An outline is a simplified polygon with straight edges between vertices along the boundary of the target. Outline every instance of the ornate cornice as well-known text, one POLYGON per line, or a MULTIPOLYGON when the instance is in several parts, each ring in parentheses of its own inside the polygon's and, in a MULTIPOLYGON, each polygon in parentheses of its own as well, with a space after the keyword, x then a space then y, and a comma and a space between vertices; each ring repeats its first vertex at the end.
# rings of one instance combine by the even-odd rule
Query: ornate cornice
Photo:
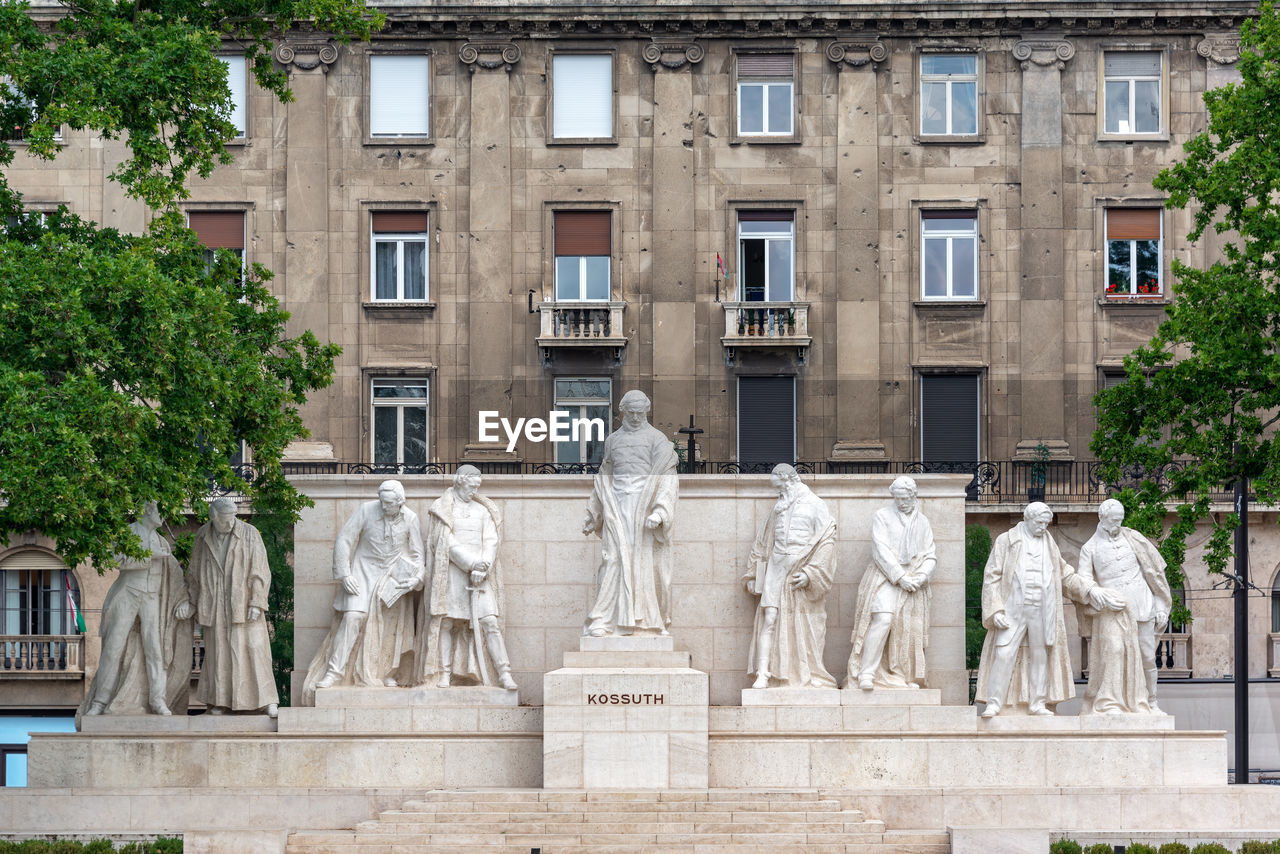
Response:
POLYGON ((857 68, 870 64, 873 66, 887 59, 888 51, 887 46, 874 37, 856 39, 845 41, 835 41, 828 44, 825 50, 825 56, 839 68, 846 66, 857 68))
POLYGON ((1203 40, 1197 44, 1196 49, 1198 54, 1220 65, 1230 65, 1238 61, 1240 57, 1240 38, 1238 33, 1224 33, 1220 34, 1206 34, 1203 40))
POLYGON ((677 70, 699 63, 705 55, 705 50, 702 45, 696 42, 680 40, 665 40, 656 38, 642 49, 642 58, 655 73, 662 68, 677 70))
POLYGON ((319 68, 325 74, 338 57, 338 49, 332 40, 317 38, 306 39, 300 38, 290 38, 277 44, 273 53, 275 60, 286 67, 290 66, 294 69, 306 71, 319 68))
POLYGON ((502 39, 493 39, 489 40, 475 40, 464 43, 459 50, 459 60, 473 73, 478 69, 492 70, 500 68, 507 72, 511 71, 521 58, 522 53, 519 45, 513 41, 502 39))
POLYGON ((1043 67, 1054 66, 1060 71, 1076 53, 1074 45, 1062 39, 1040 39, 1038 40, 1023 40, 1016 43, 1012 50, 1013 57, 1020 61, 1022 70, 1027 70, 1031 64, 1043 67))

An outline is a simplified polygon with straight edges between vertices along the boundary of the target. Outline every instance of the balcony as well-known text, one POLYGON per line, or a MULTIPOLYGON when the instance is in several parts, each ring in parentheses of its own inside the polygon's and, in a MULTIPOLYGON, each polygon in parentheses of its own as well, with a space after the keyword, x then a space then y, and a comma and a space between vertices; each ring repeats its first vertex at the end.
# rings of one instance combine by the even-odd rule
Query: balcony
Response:
POLYGON ((1276 632, 1270 632, 1268 639, 1268 676, 1273 678, 1280 677, 1280 633, 1276 632))
POLYGON ((721 341, 724 348, 726 365, 733 366, 739 349, 794 351, 799 364, 804 365, 807 359, 807 350, 812 341, 808 331, 809 302, 723 302, 725 325, 721 341))
POLYGON ((84 676, 83 635, 0 635, 0 674, 5 678, 43 678, 78 679, 84 676))
MULTIPOLYGON (((1156 663, 1160 680, 1190 678, 1192 671, 1192 634, 1184 632, 1166 632, 1157 636, 1156 663)), ((1090 638, 1081 636, 1081 657, 1082 677, 1087 679, 1089 671, 1090 638)))
POLYGON ((618 364, 627 341, 623 324, 624 301, 597 302, 565 302, 545 301, 539 304, 540 328, 537 344, 541 348, 544 366, 551 366, 555 351, 563 348, 612 350, 614 363, 618 364))

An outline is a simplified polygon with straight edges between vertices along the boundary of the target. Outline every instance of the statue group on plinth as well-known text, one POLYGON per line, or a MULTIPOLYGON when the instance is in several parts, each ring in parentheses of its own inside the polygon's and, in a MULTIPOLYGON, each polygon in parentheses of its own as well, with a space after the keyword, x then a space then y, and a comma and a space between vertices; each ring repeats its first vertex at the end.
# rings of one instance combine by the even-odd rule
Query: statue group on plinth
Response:
POLYGON ((78 716, 153 714, 166 716, 186 710, 192 666, 193 620, 200 625, 206 650, 194 698, 214 714, 263 711, 274 718, 279 702, 274 680, 269 636, 265 616, 271 576, 264 545, 256 529, 236 519, 236 504, 225 496, 210 503, 209 522, 197 531, 186 576, 159 528, 164 520, 155 502, 148 502, 131 526, 145 557, 118 556, 119 572, 104 601, 100 633, 104 641, 97 671, 79 711, 78 716))
POLYGON ((418 515, 406 507, 404 487, 393 479, 380 484, 377 500, 362 504, 344 526, 333 547, 333 575, 337 584, 332 625, 304 680, 303 703, 311 702, 315 690, 342 685, 390 687, 428 685, 445 688, 466 683, 516 690, 499 623, 502 610, 502 583, 497 556, 501 533, 501 515, 494 503, 478 493, 483 477, 476 467, 464 464, 456 473, 451 487, 431 505, 424 534, 418 515))
POLYGON ((1155 633, 1167 622, 1172 599, 1164 573, 1164 564, 1153 544, 1136 531, 1120 526, 1125 512, 1118 501, 1108 500, 1099 507, 1099 529, 1081 551, 1079 571, 1067 564, 1048 530, 1053 514, 1048 506, 1036 501, 1025 507, 1023 522, 997 538, 985 569, 982 593, 982 623, 988 630, 982 653, 975 696, 986 704, 981 717, 994 718, 1010 705, 1033 715, 1053 716, 1053 706, 1074 696, 1064 616, 1065 599, 1079 603, 1094 622, 1094 644, 1084 708, 1085 714, 1160 713, 1156 702, 1155 633))

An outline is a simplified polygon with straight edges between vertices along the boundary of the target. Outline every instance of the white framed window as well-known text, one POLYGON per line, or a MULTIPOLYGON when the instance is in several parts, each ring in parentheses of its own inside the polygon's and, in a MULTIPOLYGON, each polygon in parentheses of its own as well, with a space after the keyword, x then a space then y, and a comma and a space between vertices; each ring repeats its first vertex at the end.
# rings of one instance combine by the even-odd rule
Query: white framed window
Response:
POLYGON ((978 264, 978 232, 976 211, 921 211, 921 295, 923 300, 977 300, 978 264))
POLYGON ((244 138, 247 134, 247 74, 246 61, 244 55, 224 55, 217 58, 227 66, 227 82, 231 93, 232 109, 228 118, 236 130, 236 138, 244 138))
POLYGON ((557 139, 612 139, 614 132, 613 54, 585 54, 557 53, 552 55, 552 138, 557 139))
POLYGON ((1162 216, 1159 208, 1113 208, 1106 211, 1107 276, 1105 294, 1108 299, 1123 298, 1163 298, 1162 279, 1162 216))
POLYGON ((1105 51, 1103 55, 1104 133, 1128 136, 1133 135, 1157 135, 1163 133, 1162 104, 1163 53, 1159 51, 1105 51))
POLYGON ((79 588, 74 576, 56 557, 39 550, 24 550, 11 555, 0 562, 0 635, 69 635, 77 633, 76 610, 80 605, 79 588))
POLYGON ((779 210, 745 211, 738 211, 738 239, 739 299, 744 301, 787 302, 795 300, 795 241, 794 212, 779 210))
POLYGON ((790 54, 767 54, 745 53, 736 56, 737 83, 736 92, 737 133, 742 136, 794 136, 795 111, 794 100, 794 56, 790 54))
POLYGON ((974 54, 940 54, 925 53, 920 56, 920 136, 933 136, 976 135, 978 131, 978 57, 974 54))
POLYGON ((429 295, 428 278, 428 213, 424 211, 375 211, 370 213, 371 233, 371 300, 376 301, 427 301, 429 295))
MULTIPOLYGON (((35 106, 34 102, 14 86, 10 78, 6 75, 0 75, 0 104, 6 107, 13 106, 19 106, 25 108, 27 116, 22 118, 14 118, 12 124, 0 131, 0 135, 6 142, 15 143, 25 142, 29 125, 34 116, 35 106)), ((54 130, 53 139, 57 141, 62 141, 62 128, 60 126, 54 130)))
MULTIPOLYGON (((612 381, 606 377, 561 377, 554 380, 554 410, 566 412, 570 420, 580 420, 600 419, 605 426, 604 436, 611 432, 612 393, 612 381)), ((602 460, 604 441, 598 432, 580 428, 577 438, 555 443, 555 462, 569 464, 597 464, 602 460)))
POLYGON ((423 466, 428 462, 428 437, 429 382, 427 378, 375 378, 371 381, 372 435, 372 464, 379 466, 423 466))
POLYGON ((369 133, 372 138, 400 137, 430 137, 430 57, 426 55, 372 55, 369 59, 369 133))
POLYGON ((555 211, 554 219, 555 300, 560 301, 607 301, 611 295, 611 211, 555 211))

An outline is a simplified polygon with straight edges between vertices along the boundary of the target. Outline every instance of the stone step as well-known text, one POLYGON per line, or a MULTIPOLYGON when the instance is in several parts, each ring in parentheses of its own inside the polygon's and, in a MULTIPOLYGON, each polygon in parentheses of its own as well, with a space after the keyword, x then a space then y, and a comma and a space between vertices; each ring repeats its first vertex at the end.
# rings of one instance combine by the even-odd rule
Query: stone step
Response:
POLYGON ((604 811, 544 810, 519 810, 460 809, 443 811, 412 811, 390 810, 381 812, 375 821, 388 824, 405 823, 420 824, 436 822, 528 822, 533 821, 556 822, 667 821, 719 821, 788 823, 858 822, 864 820, 864 814, 858 810, 755 811, 734 809, 676 810, 626 810, 604 811))

